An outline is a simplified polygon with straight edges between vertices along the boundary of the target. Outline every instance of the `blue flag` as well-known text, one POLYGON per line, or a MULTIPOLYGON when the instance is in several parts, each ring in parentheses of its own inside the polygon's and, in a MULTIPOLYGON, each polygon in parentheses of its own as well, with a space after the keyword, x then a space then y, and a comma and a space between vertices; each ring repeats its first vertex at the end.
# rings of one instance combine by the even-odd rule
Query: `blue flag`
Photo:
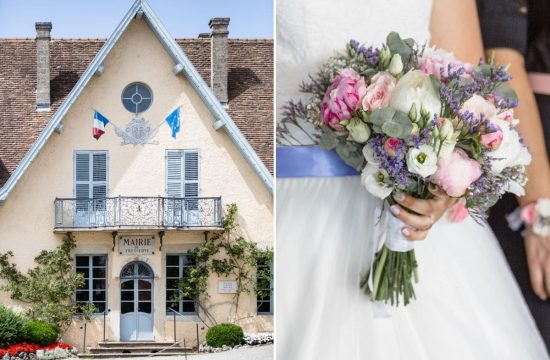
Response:
POLYGON ((171 113, 165 119, 172 131, 172 136, 175 140, 177 134, 180 130, 180 114, 179 107, 178 107, 171 113))

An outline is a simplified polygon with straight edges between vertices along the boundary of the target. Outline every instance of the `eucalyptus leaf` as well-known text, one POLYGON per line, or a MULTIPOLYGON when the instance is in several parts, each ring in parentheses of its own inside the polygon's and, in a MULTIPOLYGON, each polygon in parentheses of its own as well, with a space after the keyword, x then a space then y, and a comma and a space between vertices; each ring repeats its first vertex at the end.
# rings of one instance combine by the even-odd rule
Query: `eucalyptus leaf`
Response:
POLYGON ((337 137, 334 133, 329 130, 324 130, 326 131, 323 131, 321 136, 320 139, 320 144, 324 149, 331 150, 338 146, 339 142, 337 137))
POLYGON ((397 122, 396 122, 392 120, 385 122, 381 127, 382 131, 387 135, 391 137, 400 138, 402 137, 403 129, 401 125, 397 122))
POLYGON ((370 117, 370 123, 371 121, 374 125, 381 126, 383 123, 392 119, 396 112, 395 108, 387 107, 385 108, 384 108, 373 111, 370 117))
POLYGON ((430 74, 430 77, 431 83, 435 92, 439 94, 440 92, 441 82, 432 74, 430 74))
POLYGON ((518 101, 518 98, 516 92, 511 88, 503 83, 499 85, 494 89, 493 93, 494 93, 500 96, 505 99, 513 99, 514 101, 518 101))

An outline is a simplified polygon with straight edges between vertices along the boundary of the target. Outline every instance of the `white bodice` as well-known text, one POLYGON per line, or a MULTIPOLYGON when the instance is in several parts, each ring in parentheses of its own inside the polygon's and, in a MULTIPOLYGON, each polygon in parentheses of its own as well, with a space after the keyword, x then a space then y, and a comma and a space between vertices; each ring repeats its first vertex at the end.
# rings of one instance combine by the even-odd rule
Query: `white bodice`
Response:
POLYGON ((350 39, 354 39, 364 44, 378 46, 384 42, 387 34, 392 31, 397 31, 403 38, 412 37, 421 45, 429 39, 429 26, 432 0, 277 0, 276 58, 277 72, 277 109, 289 100, 299 97, 298 86, 302 80, 306 79, 309 73, 314 73, 321 64, 337 50, 343 50, 350 39))

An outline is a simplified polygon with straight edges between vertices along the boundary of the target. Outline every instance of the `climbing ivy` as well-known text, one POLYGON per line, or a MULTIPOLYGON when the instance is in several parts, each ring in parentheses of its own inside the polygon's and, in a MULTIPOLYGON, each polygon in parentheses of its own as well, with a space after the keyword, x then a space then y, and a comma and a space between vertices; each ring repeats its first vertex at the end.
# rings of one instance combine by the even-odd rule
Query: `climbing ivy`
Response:
POLYGON ((73 267, 73 260, 70 253, 76 246, 75 240, 68 234, 63 240, 62 244, 50 251, 43 250, 34 260, 38 265, 24 274, 18 270, 16 264, 9 261, 14 253, 9 251, 0 255, 0 278, 6 280, 7 284, 0 286, 0 290, 8 292, 12 298, 30 304, 25 313, 30 319, 45 321, 66 329, 75 313, 83 313, 87 316, 95 311, 93 305, 87 304, 83 306, 77 304, 72 300, 76 289, 84 284, 83 275, 72 271, 73 267))
POLYGON ((226 210, 222 220, 223 231, 216 233, 208 239, 200 246, 189 251, 189 255, 196 266, 187 269, 185 276, 180 280, 179 285, 180 294, 175 300, 179 301, 184 298, 190 298, 195 299, 195 305, 208 315, 203 302, 209 298, 207 291, 209 275, 213 273, 221 277, 231 278, 237 282, 237 288, 233 300, 236 315, 238 310, 240 294, 254 292, 257 296, 262 297, 269 295, 272 276, 271 265, 273 258, 273 250, 259 248, 256 243, 247 240, 240 235, 239 224, 237 220, 238 208, 234 202, 226 206, 226 210))

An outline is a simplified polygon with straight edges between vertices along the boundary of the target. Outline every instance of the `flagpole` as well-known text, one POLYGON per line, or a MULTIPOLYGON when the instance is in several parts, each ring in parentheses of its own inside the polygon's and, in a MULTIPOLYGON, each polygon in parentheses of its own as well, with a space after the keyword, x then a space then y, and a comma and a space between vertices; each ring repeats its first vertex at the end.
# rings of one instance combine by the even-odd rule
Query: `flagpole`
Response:
MULTIPOLYGON (((122 131, 122 129, 115 124, 115 123, 107 116, 106 116, 108 120, 109 118, 109 123, 113 125, 116 128, 122 131)), ((101 114, 101 112, 97 110, 92 106, 88 107, 95 112, 97 112, 101 114)))

